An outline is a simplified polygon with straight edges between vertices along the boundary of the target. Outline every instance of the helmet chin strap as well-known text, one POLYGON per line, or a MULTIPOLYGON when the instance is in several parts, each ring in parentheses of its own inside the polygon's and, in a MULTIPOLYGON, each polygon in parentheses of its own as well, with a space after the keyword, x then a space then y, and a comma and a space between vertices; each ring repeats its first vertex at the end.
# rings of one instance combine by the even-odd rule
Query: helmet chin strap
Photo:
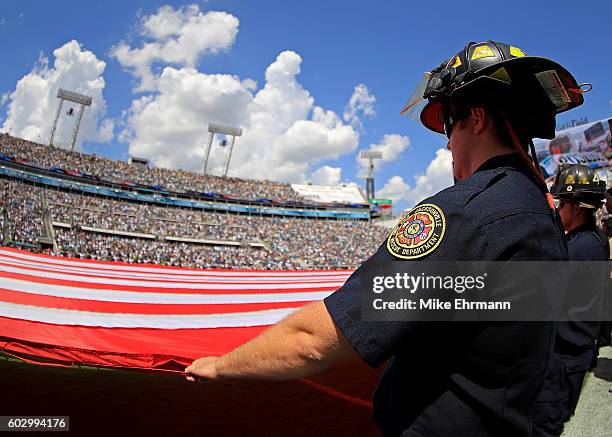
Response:
POLYGON ((523 160, 533 172, 541 184, 544 188, 549 208, 554 211, 555 209, 554 200, 548 189, 537 158, 534 145, 532 140, 529 140, 530 149, 533 159, 533 161, 522 147, 514 129, 510 121, 505 120, 506 125, 514 146, 517 151, 523 160))

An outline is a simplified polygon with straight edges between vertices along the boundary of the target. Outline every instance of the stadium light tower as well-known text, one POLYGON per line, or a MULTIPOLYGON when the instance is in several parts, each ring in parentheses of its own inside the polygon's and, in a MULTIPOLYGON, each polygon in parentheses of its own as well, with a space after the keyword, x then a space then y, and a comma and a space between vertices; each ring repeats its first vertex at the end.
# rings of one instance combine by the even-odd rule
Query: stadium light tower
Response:
POLYGON ((375 198, 373 169, 374 171, 374 160, 383 158, 382 151, 377 151, 370 150, 366 151, 362 151, 360 154, 360 159, 369 159, 368 169, 368 173, 366 179, 366 191, 368 199, 373 199, 375 198))
POLYGON ((49 142, 49 146, 53 146, 53 142, 58 120, 64 100, 66 100, 80 105, 80 107, 74 127, 71 142, 70 151, 73 152, 83 113, 85 106, 91 106, 92 98, 88 96, 71 91, 60 88, 58 91, 57 98, 60 98, 59 102, 52 126, 49 142))
POLYGON ((203 169, 203 174, 206 174, 210 152, 211 150, 213 138, 216 133, 221 134, 228 135, 232 137, 230 148, 227 158, 225 168, 224 176, 227 176, 228 171, 231 158, 236 137, 242 135, 242 129, 238 128, 220 125, 219 124, 209 123, 208 126, 209 138, 203 169))

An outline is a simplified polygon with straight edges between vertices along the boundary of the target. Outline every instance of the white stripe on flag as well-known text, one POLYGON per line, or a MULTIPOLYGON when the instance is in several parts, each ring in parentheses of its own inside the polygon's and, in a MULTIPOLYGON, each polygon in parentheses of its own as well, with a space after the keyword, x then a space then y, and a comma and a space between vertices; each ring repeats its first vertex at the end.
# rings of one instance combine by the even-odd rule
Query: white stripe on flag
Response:
POLYGON ((120 328, 190 329, 243 327, 272 325, 293 312, 300 308, 266 310, 262 311, 234 313, 199 315, 152 315, 101 313, 48 308, 0 302, 0 316, 10 318, 59 325, 73 325, 93 327, 120 328))
POLYGON ((128 291, 118 290, 91 289, 52 284, 38 283, 3 277, 0 277, 0 288, 14 291, 39 295, 110 302, 154 304, 230 304, 290 302, 322 300, 333 292, 329 291, 315 292, 268 293, 222 294, 199 294, 191 293, 187 294, 173 293, 128 291))
MULTIPOLYGON (((314 277, 296 277, 289 275, 285 276, 267 277, 260 276, 254 277, 228 277, 204 275, 195 275, 191 276, 170 274, 147 274, 118 271, 107 271, 103 269, 87 268, 77 268, 69 266, 57 265, 52 265, 9 258, 0 255, 0 262, 17 267, 51 270, 60 273, 93 275, 119 279, 140 279, 170 281, 187 282, 194 281, 203 282, 207 281, 216 282, 238 282, 242 283, 249 282, 265 282, 269 283, 282 282, 298 282, 302 283, 328 281, 343 281, 349 276, 327 275, 318 275, 314 277)), ((36 275, 36 269, 31 272, 36 275)))

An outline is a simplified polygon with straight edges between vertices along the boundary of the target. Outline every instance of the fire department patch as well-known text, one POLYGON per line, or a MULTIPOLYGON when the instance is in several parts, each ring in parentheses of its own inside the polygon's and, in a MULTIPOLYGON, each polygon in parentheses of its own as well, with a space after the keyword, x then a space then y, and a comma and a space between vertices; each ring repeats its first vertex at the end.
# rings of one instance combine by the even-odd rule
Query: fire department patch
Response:
POLYGON ((393 256, 403 259, 414 259, 422 257, 434 251, 438 246, 442 240, 445 230, 445 218, 441 209, 437 206, 433 204, 423 204, 418 206, 405 215, 399 222, 389 236, 387 240, 387 249, 393 256))

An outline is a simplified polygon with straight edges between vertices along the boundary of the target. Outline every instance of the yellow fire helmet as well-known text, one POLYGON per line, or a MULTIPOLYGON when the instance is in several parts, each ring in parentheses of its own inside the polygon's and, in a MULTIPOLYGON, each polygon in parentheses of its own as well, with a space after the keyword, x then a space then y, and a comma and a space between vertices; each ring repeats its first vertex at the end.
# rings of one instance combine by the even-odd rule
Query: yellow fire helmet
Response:
POLYGON ((426 127, 438 133, 445 133, 445 126, 452 125, 453 120, 459 119, 469 106, 481 106, 493 109, 512 122, 525 138, 555 138, 555 115, 583 104, 583 93, 590 90, 590 84, 578 85, 571 73, 554 61, 540 57, 528 56, 519 48, 498 42, 489 41, 477 43, 470 42, 457 54, 426 74, 400 113, 416 120, 417 116, 426 127))

